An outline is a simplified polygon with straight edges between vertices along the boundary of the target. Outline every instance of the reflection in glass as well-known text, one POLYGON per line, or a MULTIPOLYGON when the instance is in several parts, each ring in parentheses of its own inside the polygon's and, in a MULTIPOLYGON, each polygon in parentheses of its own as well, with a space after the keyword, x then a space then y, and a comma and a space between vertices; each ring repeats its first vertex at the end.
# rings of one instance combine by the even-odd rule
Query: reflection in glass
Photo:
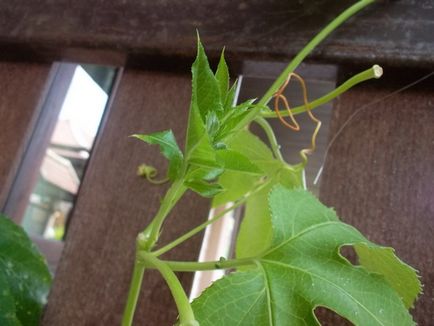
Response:
POLYGON ((54 130, 40 168, 37 182, 32 191, 22 224, 28 233, 48 239, 61 240, 64 234, 66 221, 73 207, 74 203, 86 165, 108 98, 108 93, 115 73, 114 69, 110 68, 87 65, 83 68, 77 65, 54 130))

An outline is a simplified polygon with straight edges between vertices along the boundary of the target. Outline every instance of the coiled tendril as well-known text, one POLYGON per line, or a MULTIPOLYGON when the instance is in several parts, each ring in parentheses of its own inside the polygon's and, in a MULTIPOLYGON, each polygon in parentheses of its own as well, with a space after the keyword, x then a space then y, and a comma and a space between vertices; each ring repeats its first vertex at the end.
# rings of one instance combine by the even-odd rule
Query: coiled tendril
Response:
POLYGON ((306 111, 312 121, 316 122, 316 126, 311 138, 311 147, 300 150, 300 155, 303 161, 304 166, 307 162, 307 155, 311 154, 315 151, 316 147, 316 140, 319 130, 321 126, 321 121, 312 114, 310 105, 308 99, 307 92, 307 88, 304 79, 299 75, 293 72, 292 72, 274 95, 274 109, 279 119, 283 125, 292 130, 296 131, 300 131, 300 126, 296 120, 292 112, 288 101, 286 97, 283 93, 288 85, 292 77, 295 77, 299 82, 302 88, 304 105, 306 107, 306 111), (290 122, 286 121, 281 114, 279 109, 280 105, 280 102, 283 102, 284 106, 288 113, 289 119, 290 117, 290 122))

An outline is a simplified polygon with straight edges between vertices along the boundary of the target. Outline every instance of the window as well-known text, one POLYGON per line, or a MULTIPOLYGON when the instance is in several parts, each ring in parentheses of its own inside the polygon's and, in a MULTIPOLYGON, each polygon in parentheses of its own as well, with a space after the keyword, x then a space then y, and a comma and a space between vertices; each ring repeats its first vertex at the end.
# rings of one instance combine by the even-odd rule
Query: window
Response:
POLYGON ((21 224, 47 257, 50 267, 54 270, 61 252, 63 239, 68 220, 73 210, 74 204, 92 149, 108 100, 116 73, 116 68, 91 65, 82 65, 67 63, 58 63, 53 65, 49 89, 39 109, 39 115, 35 124, 32 136, 5 207, 5 212, 17 222, 21 224))

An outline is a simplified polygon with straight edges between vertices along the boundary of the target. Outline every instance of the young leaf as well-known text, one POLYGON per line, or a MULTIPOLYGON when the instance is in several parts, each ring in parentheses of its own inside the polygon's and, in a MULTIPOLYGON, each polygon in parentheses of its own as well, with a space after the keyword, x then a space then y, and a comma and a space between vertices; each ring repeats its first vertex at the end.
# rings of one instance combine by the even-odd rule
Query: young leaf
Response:
POLYGON ((225 102, 223 103, 224 111, 226 112, 231 109, 234 105, 235 97, 237 90, 238 84, 238 80, 236 80, 231 87, 228 92, 226 98, 225 102))
POLYGON ((184 184, 190 189, 204 197, 208 197, 209 198, 214 196, 218 193, 222 191, 223 191, 223 189, 219 184, 213 183, 209 183, 205 181, 200 181, 194 180, 192 181, 186 181, 184 184))
MULTIPOLYGON (((292 169, 273 157, 273 154, 266 144, 260 140, 257 136, 246 130, 242 130, 233 137, 228 144, 229 149, 238 152, 247 158, 253 164, 263 171, 263 176, 273 180, 272 184, 282 183, 289 188, 302 187, 301 174, 301 169, 292 169)), ((247 175, 243 172, 225 171, 219 179, 219 183, 222 185, 225 191, 217 195, 213 202, 213 207, 224 204, 230 201, 235 201, 252 189, 254 184, 257 183, 260 177, 251 175, 247 175)), ((266 203, 267 198, 263 199, 266 203)), ((256 221, 254 224, 258 224, 256 221)))
POLYGON ((228 171, 236 171, 244 173, 253 174, 262 174, 262 171, 244 155, 236 151, 223 149, 225 150, 217 150, 216 155, 217 161, 228 171))
POLYGON ((191 181, 195 180, 198 181, 202 180, 206 181, 210 181, 214 180, 221 175, 224 171, 224 169, 219 167, 216 168, 212 167, 194 167, 192 166, 187 174, 185 178, 187 181, 191 181))
POLYGON ((47 268, 44 260, 23 230, 6 217, 0 214, 0 325, 8 326, 23 325, 37 325, 41 315, 43 303, 45 304, 51 282, 51 276, 47 268))
POLYGON ((221 98, 219 85, 216 78, 209 65, 203 46, 198 36, 197 45, 197 56, 192 66, 192 103, 196 104, 203 121, 204 121, 208 113, 222 111, 223 109, 221 98))
MULTIPOLYGON (((235 319, 239 325, 319 325, 313 311, 318 306, 326 306, 341 315, 356 325, 415 325, 398 293, 393 289, 382 275, 371 273, 363 267, 353 266, 338 253, 343 245, 362 245, 372 248, 382 248, 370 242, 352 227, 339 221, 334 211, 324 206, 310 193, 300 190, 288 190, 281 186, 273 189, 269 200, 272 216, 273 235, 269 248, 252 259, 258 268, 244 272, 237 272, 216 282, 197 299, 192 304, 197 319, 202 326, 215 325, 231 325, 235 319)), ((417 274, 394 256, 390 256, 397 272, 407 276, 402 282, 410 293, 417 278, 417 274)))
POLYGON ((231 107, 228 111, 225 111, 225 114, 220 124, 221 126, 216 136, 216 140, 223 140, 231 134, 235 134, 240 131, 239 122, 247 115, 250 108, 253 100, 249 100, 235 107, 231 107))
POLYGON ((235 201, 239 199, 253 188, 255 184, 258 180, 258 176, 250 174, 248 174, 232 171, 226 171, 219 177, 218 181, 222 186, 225 190, 217 195, 212 202, 212 207, 217 207, 225 204, 229 202, 235 201))
POLYGON ((218 118, 215 112, 209 112, 206 117, 206 129, 210 139, 214 139, 214 138, 218 131, 220 126, 220 123, 218 118))
POLYGON ((158 132, 148 135, 136 134, 132 136, 150 144, 155 144, 159 145, 162 153, 169 161, 168 176, 171 181, 175 180, 178 176, 181 171, 181 168, 183 160, 183 155, 177 143, 172 130, 165 130, 167 131, 158 132))
POLYGON ((221 54, 220 59, 215 76, 217 80, 219 86, 221 98, 221 103, 225 103, 228 94, 229 86, 229 74, 228 67, 225 60, 224 55, 224 49, 221 54))

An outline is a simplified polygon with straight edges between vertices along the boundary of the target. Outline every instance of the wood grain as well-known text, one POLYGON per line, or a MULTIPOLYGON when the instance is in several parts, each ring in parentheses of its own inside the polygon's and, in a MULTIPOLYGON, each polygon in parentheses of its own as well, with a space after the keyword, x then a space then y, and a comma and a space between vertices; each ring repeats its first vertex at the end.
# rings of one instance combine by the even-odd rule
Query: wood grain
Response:
MULTIPOLYGON (((325 166, 321 189, 322 202, 335 208, 344 221, 354 225, 371 240, 380 244, 394 247, 401 258, 419 270, 424 287, 424 293, 417 302, 412 314, 419 325, 431 325, 434 318, 432 306, 434 294, 433 254, 434 248, 434 95, 432 91, 433 77, 416 87, 401 92, 361 111, 343 130, 332 146, 325 166)), ((394 73, 388 72, 391 78, 384 83, 374 82, 372 87, 359 87, 343 95, 337 102, 334 110, 330 135, 334 135, 348 118, 352 114, 364 104, 380 99, 404 84, 403 78, 394 78, 394 73)))
POLYGON ((0 177, 0 211, 3 211, 5 203, 19 166, 32 134, 32 130, 38 117, 39 111, 39 103, 45 92, 45 87, 49 74, 50 66, 43 64, 13 63, 0 62, 0 67, 0 177))
MULTIPOLYGON (((156 166, 161 173, 165 173, 166 161, 161 155, 157 147, 148 145, 128 136, 134 133, 147 133, 172 128, 179 141, 183 144, 191 91, 190 77, 170 74, 159 74, 147 72, 126 71, 121 80, 101 133, 98 137, 79 193, 76 205, 67 233, 64 252, 56 276, 42 325, 119 325, 127 295, 134 257, 135 237, 149 222, 158 209, 165 187, 152 185, 135 175, 137 166, 144 162, 156 166)), ((175 306, 163 279, 154 270, 145 273, 144 284, 134 325, 173 325, 177 315, 175 306)), ((208 201, 189 193, 176 207, 164 229, 161 244, 175 238, 207 218, 209 206, 208 201)), ((186 260, 197 260, 202 235, 198 235, 166 256, 186 260)), ((187 292, 191 284, 192 274, 181 273, 180 278, 187 292)))
MULTIPOLYGON (((82 60, 119 65, 124 59, 122 55, 127 54, 130 63, 146 65, 150 57, 194 56, 196 29, 200 31, 202 38, 213 57, 217 56, 222 47, 226 46, 226 53, 234 58, 246 59, 254 57, 259 58, 287 59, 292 56, 327 23, 343 10, 355 2, 351 0, 288 1, 284 0, 216 1, 212 0, 196 1, 175 0, 169 1, 114 0, 109 2, 102 0, 86 0, 74 1, 73 6, 69 0, 17 0, 0 2, 0 50, 0 55, 5 58, 14 59, 32 58, 32 60, 82 60)), ((434 14, 434 0, 384 0, 372 5, 346 24, 315 52, 314 58, 334 62, 352 61, 400 65, 433 66, 432 18, 434 14)))

